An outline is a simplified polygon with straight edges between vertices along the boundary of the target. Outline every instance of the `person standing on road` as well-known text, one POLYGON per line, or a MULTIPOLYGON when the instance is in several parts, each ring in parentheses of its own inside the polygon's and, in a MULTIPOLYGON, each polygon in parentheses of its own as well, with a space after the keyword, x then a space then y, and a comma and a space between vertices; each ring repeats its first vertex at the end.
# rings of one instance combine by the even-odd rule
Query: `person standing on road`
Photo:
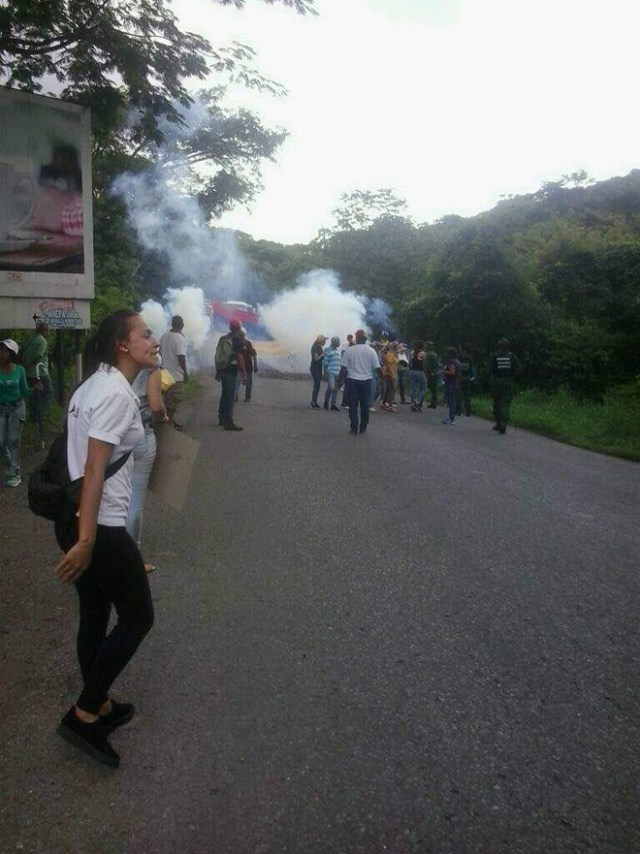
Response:
POLYGON ((258 373, 257 353, 251 341, 246 337, 246 333, 243 329, 241 332, 244 344, 242 355, 246 374, 244 398, 244 402, 250 402, 252 397, 253 379, 254 373, 258 373))
POLYGON ((141 317, 132 311, 119 311, 105 318, 85 349, 85 365, 96 370, 78 387, 71 399, 67 416, 67 454, 70 479, 84 478, 76 516, 56 523, 56 539, 65 554, 55 568, 59 580, 74 583, 79 598, 80 616, 77 643, 77 652, 84 686, 76 702, 64 716, 58 728, 59 735, 103 764, 117 768, 120 758, 107 739, 111 731, 129 722, 136 712, 132 704, 115 702, 108 692, 153 625, 154 614, 147 575, 140 553, 125 526, 131 494, 131 480, 134 461, 131 453, 145 435, 136 397, 130 385, 140 370, 158 366, 158 343, 141 317), (113 462, 121 461, 119 469, 105 479, 105 468, 113 462), (108 631, 112 606, 117 614, 117 623, 108 631))
POLYGON ((448 416, 441 422, 446 425, 454 425, 455 420, 460 380, 460 362, 457 357, 457 349, 454 347, 449 347, 447 355, 447 360, 444 367, 444 392, 445 404, 448 408, 448 416))
POLYGON ((431 341, 427 341, 424 362, 424 370, 426 377, 426 382, 430 397, 428 408, 433 409, 437 409, 437 396, 440 366, 440 362, 439 357, 435 350, 435 344, 431 341))
POLYGON ((184 384, 189 380, 186 358, 186 340, 182 331, 184 327, 184 322, 181 316, 176 315, 172 318, 171 329, 163 334, 160 340, 160 352, 162 359, 162 367, 169 371, 175 382, 165 393, 164 400, 169 423, 178 430, 183 430, 182 424, 174 420, 175 414, 183 398, 184 390, 184 384))
POLYGON ((408 376, 409 358, 406 344, 400 344, 398 350, 398 373, 397 386, 400 397, 400 403, 404 405, 408 404, 406 397, 407 390, 406 386, 408 376))
POLYGON ((20 463, 20 440, 25 417, 25 406, 24 399, 31 397, 33 391, 29 387, 23 366, 16 363, 20 347, 13 339, 6 339, 0 342, 0 452, 7 466, 7 472, 4 482, 4 486, 15 487, 21 484, 20 463))
POLYGON ((415 412, 422 412, 422 404, 426 393, 425 360, 424 342, 421 340, 415 342, 413 346, 409 365, 411 410, 415 412))
POLYGON ((310 371, 313 381, 311 400, 311 408, 317 409, 321 408, 318 402, 318 396, 320 389, 323 372, 324 354, 324 345, 327 339, 325 335, 319 334, 311 347, 311 354, 310 371))
POLYGON ((24 347, 22 355, 22 363, 25 369, 28 382, 33 392, 29 400, 29 412, 31 420, 37 423, 41 442, 44 448, 45 439, 44 426, 44 418, 52 401, 53 391, 49 370, 48 343, 49 327, 45 320, 39 320, 36 325, 36 333, 24 347))
MULTIPOLYGON (((353 334, 349 333, 346 337, 346 341, 345 346, 341 353, 341 360, 344 355, 344 352, 349 348, 353 346, 355 342, 353 334)), ((348 406, 348 401, 347 397, 346 386, 342 390, 341 407, 346 409, 348 406)))
POLYGON ((339 336, 333 336, 330 342, 330 346, 324 350, 324 369, 327 382, 327 387, 324 399, 324 409, 328 411, 330 403, 332 411, 341 411, 337 404, 337 398, 338 392, 337 383, 340 370, 341 361, 340 340, 339 336))
POLYGON ((389 342, 384 349, 382 372, 383 386, 382 409, 389 412, 397 412, 395 405, 395 394, 398 372, 399 361, 397 353, 398 346, 396 342, 389 342))
MULTIPOLYGON (((168 420, 162 398, 161 385, 161 370, 157 367, 142 369, 132 383, 132 390, 139 400, 139 408, 145 434, 133 450, 134 465, 132 475, 132 492, 126 520, 126 528, 140 551, 144 509, 148 484, 157 452, 157 445, 154 424, 160 424, 168 420)), ((157 568, 154 564, 145 563, 145 571, 152 572, 157 568)))
POLYGON ((471 416, 471 396, 473 387, 477 376, 475 367, 467 344, 461 344, 458 349, 458 359, 460 362, 460 383, 457 401, 456 414, 461 416, 463 412, 467 416, 471 416))
POLYGON ((242 427, 235 424, 233 417, 236 387, 239 375, 241 380, 246 380, 246 373, 243 355, 244 344, 241 335, 241 323, 236 320, 231 320, 229 326, 230 331, 219 339, 216 349, 215 360, 216 373, 215 377, 221 384, 221 393, 218 412, 218 425, 229 431, 243 431, 242 427))
POLYGON ((339 387, 344 383, 346 387, 349 404, 350 430, 351 435, 362 434, 366 432, 369 420, 369 402, 371 390, 371 377, 374 372, 380 377, 381 371, 376 353, 366 342, 367 338, 365 330, 358 330, 355 335, 356 344, 344 351, 338 383, 339 387), (360 411, 358 419, 358 406, 360 411))
POLYGON ((493 429, 504 435, 506 431, 509 420, 514 387, 514 378, 519 373, 520 367, 519 362, 514 354, 510 351, 508 340, 503 338, 498 343, 498 348, 491 358, 490 368, 493 411, 495 422, 493 429))

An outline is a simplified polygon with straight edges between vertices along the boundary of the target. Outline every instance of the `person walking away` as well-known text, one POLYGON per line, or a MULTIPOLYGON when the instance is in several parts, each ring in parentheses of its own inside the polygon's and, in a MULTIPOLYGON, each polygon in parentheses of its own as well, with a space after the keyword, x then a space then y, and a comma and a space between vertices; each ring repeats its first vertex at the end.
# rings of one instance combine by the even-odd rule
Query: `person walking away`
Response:
POLYGON ((344 351, 338 383, 340 388, 344 382, 347 388, 347 396, 349 403, 350 435, 365 434, 369 421, 369 401, 371 390, 371 376, 373 371, 381 377, 381 371, 376 353, 367 343, 367 337, 364 330, 358 330, 355 335, 356 344, 344 351))
MULTIPOLYGON (((157 445, 154 424, 169 421, 162 399, 161 386, 161 370, 157 367, 142 369, 132 383, 132 390, 139 400, 139 409, 144 430, 144 435, 133 449, 132 493, 125 524, 127 530, 140 551, 144 508, 149 481, 157 451, 157 445)), ((149 573, 157 569, 154 564, 144 563, 145 571, 149 573)))
POLYGON ((327 382, 327 387, 324 399, 324 409, 328 411, 330 403, 332 411, 341 411, 337 404, 337 399, 338 391, 337 384, 341 363, 340 338, 337 336, 333 336, 330 342, 330 346, 324 350, 324 369, 327 382))
POLYGON ((430 397, 428 408, 433 409, 437 409, 437 396, 440 367, 440 360, 438 355, 435 350, 435 344, 431 341, 427 341, 424 362, 424 370, 426 377, 426 382, 430 397))
POLYGON ((457 357, 457 349, 454 347, 449 347, 447 353, 447 359, 444 368, 444 392, 445 406, 448 407, 448 417, 445 418, 442 423, 448 425, 453 425, 455 421, 457 402, 458 389, 460 381, 460 363, 457 357))
POLYGON ((25 405, 25 398, 30 398, 34 390, 29 387, 24 367, 16 363, 20 347, 13 339, 4 339, 0 344, 0 454, 7 467, 4 485, 8 487, 17 487, 21 484, 20 453, 20 441, 26 414, 25 405))
POLYGON ((131 496, 131 479, 134 461, 131 453, 145 435, 137 399, 130 385, 140 370, 158 366, 158 343, 141 317, 132 311, 119 311, 105 318, 85 349, 85 367, 92 372, 72 395, 67 414, 67 454, 70 479, 83 478, 77 514, 55 524, 56 539, 64 553, 55 570, 60 581, 74 584, 78 595, 80 614, 77 642, 77 651, 83 684, 79 697, 61 721, 57 731, 60 736, 101 763, 117 768, 120 759, 107 738, 113 730, 129 722, 136 713, 133 704, 116 702, 110 695, 111 687, 153 625, 154 615, 147 574, 139 550, 124 526, 131 496), (105 479, 105 468, 119 460, 120 468, 105 479), (118 619, 109 632, 110 613, 113 607, 118 619))
POLYGON ((218 411, 218 426, 222 427, 227 431, 243 431, 242 427, 235 424, 233 416, 236 386, 239 374, 241 379, 246 379, 246 373, 243 355, 244 344, 241 335, 241 325, 239 321, 233 319, 229 325, 229 332, 219 339, 215 354, 216 380, 221 383, 221 393, 218 411))
POLYGON ((498 348, 491 358, 490 368, 493 409, 495 424, 493 429, 504 435, 506 431, 509 420, 514 388, 514 379, 520 371, 520 365, 516 356, 510 351, 508 340, 503 338, 498 343, 498 348))
POLYGON ((477 373, 467 346, 469 345, 463 344, 458 347, 458 359, 460 362, 460 381, 457 399, 456 415, 460 415, 471 416, 471 397, 477 373))
POLYGON ((408 401, 406 399, 409 361, 407 350, 407 345, 403 344, 398 347, 398 371, 397 386, 400 397, 400 403, 403 405, 408 405, 408 401))
POLYGON ((388 412, 397 412, 395 405, 395 393, 397 381, 399 360, 397 353, 398 346, 396 342, 390 342, 385 348, 382 370, 383 388, 382 409, 388 412))
POLYGON ((183 333, 184 323, 182 316, 177 315, 172 318, 171 329, 164 333, 160 340, 160 352, 162 359, 162 367, 168 370, 175 381, 173 385, 165 392, 164 401, 169 423, 178 430, 183 430, 183 425, 176 421, 174 417, 183 398, 184 390, 184 384, 189 380, 186 358, 186 340, 183 333))
POLYGON ((32 394, 29 400, 29 409, 30 419, 37 424, 42 448, 45 444, 44 419, 52 400, 53 392, 49 369, 48 345, 49 325, 43 320, 39 320, 36 325, 35 334, 25 346, 22 353, 22 363, 25 369, 28 383, 32 390, 32 394))
POLYGON ((311 400, 311 408, 317 409, 321 408, 318 402, 318 396, 320 389, 323 371, 324 353, 324 345, 327 339, 325 335, 319 334, 311 347, 311 354, 310 371, 313 381, 311 400))
POLYGON ((422 412, 422 404, 426 393, 425 358, 424 342, 421 340, 415 342, 413 346, 409 364, 411 410, 415 412, 422 412))

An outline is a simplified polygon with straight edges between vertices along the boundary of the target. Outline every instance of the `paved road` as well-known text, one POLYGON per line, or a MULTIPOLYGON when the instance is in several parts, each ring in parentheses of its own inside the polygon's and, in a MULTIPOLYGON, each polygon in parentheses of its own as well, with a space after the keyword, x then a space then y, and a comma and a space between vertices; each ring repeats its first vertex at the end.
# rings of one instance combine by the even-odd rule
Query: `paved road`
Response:
POLYGON ((259 379, 252 404, 237 407, 243 434, 214 429, 214 388, 186 415, 187 430, 203 443, 188 512, 179 517, 150 496, 145 530, 146 556, 161 566, 152 578, 157 625, 113 693, 137 703, 139 717, 112 740, 124 759, 118 772, 94 765, 52 734, 78 688, 74 659, 75 597, 51 576, 56 547, 47 523, 25 514, 23 490, 1 492, 2 538, 0 542, 3 698, 0 720, 0 847, 3 852, 96 852, 100 854, 414 854, 554 854, 559 851, 628 854, 640 851, 638 697, 638 466, 560 445, 515 429, 504 438, 473 417, 447 429, 435 413, 375 414, 367 436, 349 437, 346 415, 308 409, 309 383, 259 379))

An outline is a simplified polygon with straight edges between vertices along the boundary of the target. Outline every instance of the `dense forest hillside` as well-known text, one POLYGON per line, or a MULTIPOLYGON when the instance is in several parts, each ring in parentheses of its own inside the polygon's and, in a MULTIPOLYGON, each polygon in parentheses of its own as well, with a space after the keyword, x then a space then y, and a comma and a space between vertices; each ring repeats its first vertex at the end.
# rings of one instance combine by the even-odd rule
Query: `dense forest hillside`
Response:
POLYGON ((293 286, 297 275, 314 267, 329 267, 339 272, 343 287, 386 300, 392 309, 395 328, 401 337, 432 337, 440 348, 467 341, 481 364, 501 336, 507 336, 522 359, 525 384, 551 389, 564 386, 580 396, 598 397, 612 385, 633 382, 640 372, 640 169, 629 175, 591 184, 584 173, 546 184, 536 193, 502 200, 494 209, 471 218, 448 216, 432 224, 415 225, 402 215, 381 213, 364 228, 341 228, 324 232, 311 244, 287 246, 239 235, 240 246, 260 279, 273 291, 293 286))

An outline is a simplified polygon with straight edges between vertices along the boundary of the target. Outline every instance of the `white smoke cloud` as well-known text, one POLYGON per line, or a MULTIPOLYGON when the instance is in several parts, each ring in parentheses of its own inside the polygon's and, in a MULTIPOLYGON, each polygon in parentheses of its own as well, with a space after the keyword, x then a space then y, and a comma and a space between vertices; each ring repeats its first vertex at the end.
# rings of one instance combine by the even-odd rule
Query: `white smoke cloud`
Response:
POLYGON ((302 372, 308 370, 311 345, 320 333, 330 338, 336 334, 344 344, 347 333, 353 333, 359 328, 365 328, 365 304, 362 298, 353 293, 340 291, 337 273, 329 270, 315 270, 300 277, 298 286, 294 290, 281 293, 268 305, 260 307, 261 321, 271 336, 282 344, 289 352, 289 362, 293 370, 302 372))
POLYGON ((181 315, 184 321, 184 327, 183 331, 189 345, 195 349, 200 349, 204 343, 210 331, 211 322, 206 310, 206 302, 204 294, 200 288, 192 287, 185 287, 180 289, 170 288, 165 295, 165 301, 164 306, 154 300, 148 300, 141 305, 141 315, 157 337, 161 336, 169 327, 171 318, 175 315, 181 315))

